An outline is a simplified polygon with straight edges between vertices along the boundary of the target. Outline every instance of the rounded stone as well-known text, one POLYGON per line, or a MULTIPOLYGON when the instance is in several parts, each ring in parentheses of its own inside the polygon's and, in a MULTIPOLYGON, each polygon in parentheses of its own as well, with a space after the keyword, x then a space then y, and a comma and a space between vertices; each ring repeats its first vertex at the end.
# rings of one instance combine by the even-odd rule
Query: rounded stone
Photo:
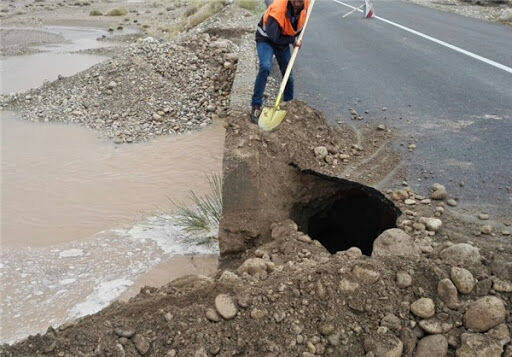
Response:
POLYGON ((446 357, 448 350, 448 342, 446 338, 442 335, 431 335, 421 339, 418 343, 413 357, 446 357))
POLYGON ((441 251, 440 256, 445 262, 449 264, 458 266, 463 265, 475 265, 481 263, 481 257, 478 249, 469 244, 465 243, 459 243, 451 246, 441 251))
POLYGON ((206 317, 209 321, 216 322, 220 321, 220 318, 216 311, 212 308, 209 308, 206 312, 206 317))
POLYGON ((400 288, 406 288, 412 285, 412 278, 408 273, 404 272, 397 272, 396 277, 397 286, 400 288))
POLYGON ((471 272, 466 269, 457 267, 452 267, 450 273, 451 279, 460 293, 463 294, 468 294, 472 291, 474 287, 476 282, 471 272))
POLYGON ((437 218, 427 217, 421 217, 419 221, 420 223, 424 224, 427 230, 435 232, 439 231, 442 225, 442 221, 441 220, 437 218))
POLYGON ((415 244, 413 239, 407 233, 400 229, 394 228, 385 231, 376 238, 373 244, 372 256, 397 256, 420 257, 420 252, 419 247, 415 244))
POLYGON ((506 313, 504 302, 500 298, 493 296, 485 296, 470 304, 464 315, 464 326, 468 329, 480 332, 484 332, 496 326, 505 321, 506 313))
POLYGON ((428 298, 421 298, 412 303, 410 308, 412 313, 417 316, 421 318, 427 319, 435 315, 435 305, 432 299, 428 298))
POLYGON ((217 311, 223 318, 228 320, 233 318, 235 317, 237 313, 237 309, 232 299, 229 295, 225 294, 219 294, 215 299, 215 306, 217 311))

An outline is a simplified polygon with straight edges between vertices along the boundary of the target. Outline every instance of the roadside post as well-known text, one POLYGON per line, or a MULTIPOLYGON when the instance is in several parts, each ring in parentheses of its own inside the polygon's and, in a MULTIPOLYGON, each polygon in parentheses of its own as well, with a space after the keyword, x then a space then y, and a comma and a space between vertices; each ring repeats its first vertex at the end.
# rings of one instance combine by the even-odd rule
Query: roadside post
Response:
POLYGON ((374 13, 373 0, 365 0, 364 14, 364 18, 370 18, 374 16, 374 13))
POLYGON ((364 0, 364 3, 358 7, 350 11, 342 16, 342 18, 344 18, 348 16, 357 11, 359 11, 364 7, 363 13, 363 17, 366 18, 370 18, 374 16, 374 13, 373 0, 364 0))

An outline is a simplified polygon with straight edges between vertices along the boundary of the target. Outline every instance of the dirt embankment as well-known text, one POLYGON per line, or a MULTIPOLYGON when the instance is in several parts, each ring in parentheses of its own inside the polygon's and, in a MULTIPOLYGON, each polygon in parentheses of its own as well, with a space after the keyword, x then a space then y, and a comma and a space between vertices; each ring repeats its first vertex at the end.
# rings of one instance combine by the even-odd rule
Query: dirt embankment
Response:
MULTIPOLYGON (((1 354, 7 356, 31 355, 82 356, 104 355, 119 356, 226 356, 239 355, 262 356, 338 356, 343 355, 392 356, 511 356, 510 340, 512 292, 512 243, 501 226, 494 222, 483 224, 459 220, 445 204, 447 194, 441 186, 436 186, 431 198, 416 195, 407 188, 389 192, 388 198, 371 188, 342 180, 341 176, 349 162, 363 162, 382 151, 353 147, 356 136, 347 130, 338 131, 328 128, 319 113, 297 101, 289 109, 288 121, 273 133, 260 133, 244 116, 229 118, 226 145, 226 156, 240 160, 246 156, 246 167, 239 166, 239 173, 260 168, 267 177, 256 177, 257 204, 275 201, 279 222, 270 223, 269 215, 253 216, 259 239, 246 235, 251 216, 239 222, 238 231, 244 239, 232 241, 238 252, 227 269, 219 270, 214 278, 193 276, 178 279, 161 289, 143 288, 140 294, 126 303, 116 303, 96 314, 47 332, 44 336, 33 336, 13 346, 3 346, 1 354), (304 197, 314 197, 317 188, 321 192, 305 210, 309 218, 305 226, 283 217, 291 202, 303 202, 304 197), (386 217, 385 213, 402 214, 396 223, 399 229, 388 229, 383 220, 352 221, 352 217, 363 215, 368 208, 386 217), (373 243, 364 256, 352 234, 371 226, 364 237, 373 243), (274 184, 290 176, 292 172, 304 179, 289 183, 274 184), (303 195, 292 196, 287 200, 282 196, 303 186, 303 195), (348 242, 355 247, 335 249, 341 242, 348 242), (314 229, 320 221, 331 230, 314 229), (339 216, 333 214, 340 209, 345 215, 339 216), (362 152, 366 158, 355 155, 362 152)), ((245 187, 230 186, 227 181, 223 190, 238 190, 243 197, 245 187)), ((375 130, 374 141, 388 134, 375 130)), ((225 236, 220 247, 231 244, 225 236)), ((230 225, 233 234, 236 222, 231 220, 230 225)))

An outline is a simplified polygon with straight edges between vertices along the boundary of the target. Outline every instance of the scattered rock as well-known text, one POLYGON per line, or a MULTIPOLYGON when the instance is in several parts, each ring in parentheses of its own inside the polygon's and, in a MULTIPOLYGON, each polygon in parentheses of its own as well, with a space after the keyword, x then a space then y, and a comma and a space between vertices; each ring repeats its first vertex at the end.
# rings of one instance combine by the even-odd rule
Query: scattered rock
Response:
POLYGON ((402 256, 419 257, 420 253, 419 249, 416 245, 411 237, 401 229, 393 228, 385 231, 376 238, 373 244, 372 256, 402 256))
POLYGON ((335 329, 335 326, 331 323, 327 323, 326 321, 325 323, 321 323, 318 328, 318 330, 323 336, 327 336, 333 333, 335 329))
POLYGON ((433 318, 434 319, 429 319, 421 320, 418 324, 422 330, 429 334, 439 334, 447 332, 453 327, 452 324, 442 322, 437 319, 433 318))
POLYGON ((479 332, 484 332, 492 328, 505 321, 506 312, 504 303, 500 298, 493 296, 485 296, 470 304, 464 315, 464 326, 468 329, 479 332))
POLYGON ((489 218, 489 214, 485 213, 480 213, 478 216, 479 219, 482 220, 488 220, 489 218))
POLYGON ((236 270, 240 274, 247 273, 252 276, 265 276, 273 270, 274 265, 272 262, 265 260, 261 258, 249 258, 236 270))
POLYGON ((447 196, 447 192, 445 186, 441 185, 442 184, 435 183, 431 188, 432 193, 431 191, 430 198, 431 198, 435 200, 444 200, 447 196))
POLYGON ((380 277, 380 273, 360 265, 356 265, 352 270, 353 273, 356 278, 361 282, 365 284, 372 284, 376 282, 380 277))
POLYGON ((357 282, 353 282, 347 279, 343 279, 340 281, 339 288, 342 293, 351 293, 355 291, 359 288, 359 284, 357 282))
POLYGON ((402 341, 393 335, 380 335, 374 339, 368 337, 364 339, 364 348, 367 353, 370 352, 375 356, 396 357, 401 357, 403 350, 403 345, 402 341))
POLYGON ((445 202, 450 206, 453 207, 457 206, 457 202, 453 199, 449 199, 445 202))
POLYGON ((121 337, 130 338, 134 336, 135 334, 135 330, 131 329, 127 329, 115 328, 114 331, 117 336, 121 337))
POLYGON ((223 318, 227 320, 231 319, 235 317, 237 313, 237 309, 232 299, 229 295, 225 294, 219 294, 215 299, 215 306, 217 310, 217 311, 223 318))
POLYGON ((463 294, 469 294, 473 289, 475 285, 476 281, 473 276, 471 272, 463 268, 456 267, 452 267, 450 273, 451 279, 455 285, 458 291, 463 294))
POLYGON ((425 224, 426 229, 430 231, 437 232, 439 231, 442 225, 442 221, 441 220, 437 218, 425 217, 421 217, 419 220, 419 222, 425 224))
POLYGON ((463 333, 461 336, 461 346, 456 352, 457 357, 502 357, 503 347, 497 340, 483 334, 473 333, 463 333))
POLYGON ((508 281, 501 280, 497 278, 493 278, 493 289, 498 292, 508 293, 512 292, 512 283, 508 281))
POLYGON ((263 318, 267 315, 267 311, 262 309, 254 308, 251 312, 250 314, 251 318, 256 319, 258 320, 263 318))
POLYGON ((396 278, 397 284, 398 287, 404 289, 402 288, 406 288, 412 285, 412 278, 408 273, 404 272, 397 272, 396 278))
POLYGON ((492 232, 492 226, 488 225, 484 225, 480 227, 480 232, 483 234, 491 234, 492 232))
POLYGON ((422 338, 418 343, 416 350, 414 354, 415 357, 446 357, 448 350, 448 342, 446 338, 442 335, 433 335, 422 338))
POLYGON ((132 339, 133 342, 138 352, 142 355, 144 355, 149 351, 150 347, 150 343, 145 337, 140 334, 135 334, 132 339))
POLYGON ((440 298, 445 304, 448 308, 453 309, 457 309, 460 305, 458 299, 457 289, 450 279, 447 278, 439 281, 437 288, 437 293, 440 298))
POLYGON ((432 299, 428 298, 421 298, 412 303, 410 308, 412 313, 418 317, 426 319, 431 317, 434 316, 435 312, 435 305, 432 299))
POLYGON ((401 322, 400 318, 399 318, 393 314, 389 314, 385 315, 383 319, 381 321, 381 326, 383 326, 387 327, 392 330, 396 331, 400 331, 401 327, 401 322))
POLYGON ((206 317, 209 321, 216 322, 220 321, 220 317, 217 313, 213 308, 208 308, 206 312, 206 317))
POLYGON ((451 246, 441 251, 440 255, 443 260, 448 264, 459 266, 475 265, 481 263, 481 257, 478 249, 469 244, 465 243, 459 243, 451 246))
POLYGON ((314 148, 314 152, 315 156, 318 160, 323 160, 328 155, 328 151, 326 147, 322 146, 319 146, 314 148))

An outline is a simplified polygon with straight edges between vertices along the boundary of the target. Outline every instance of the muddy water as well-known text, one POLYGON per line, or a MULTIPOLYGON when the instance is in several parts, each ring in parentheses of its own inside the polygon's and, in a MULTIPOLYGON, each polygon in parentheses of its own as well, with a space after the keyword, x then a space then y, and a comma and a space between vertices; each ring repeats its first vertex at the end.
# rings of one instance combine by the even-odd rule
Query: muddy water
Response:
POLYGON ((199 235, 189 236, 173 222, 172 212, 175 208, 169 199, 187 202, 190 189, 200 195, 209 192, 206 174, 221 173, 224 131, 220 122, 201 131, 174 137, 163 137, 147 143, 119 146, 98 138, 95 132, 78 126, 34 123, 17 120, 12 113, 3 112, 1 117, 2 191, 2 246, 0 252, 0 277, 2 284, 0 299, 2 327, 0 338, 1 342, 13 342, 30 334, 44 331, 50 325, 59 325, 71 319, 98 311, 123 293, 133 296, 144 283, 165 284, 166 279, 193 272, 208 273, 216 267, 217 243, 199 235), (168 260, 179 255, 210 255, 198 260, 203 266, 195 266, 188 259, 168 260))
MULTIPOLYGON (((43 52, 34 54, 0 58, 0 77, 1 81, 0 94, 7 94, 19 92, 38 87, 46 81, 56 80, 59 75, 68 76, 79 72, 107 59, 107 57, 87 54, 77 54, 72 52, 88 49, 112 46, 113 42, 97 41, 97 38, 109 35, 106 31, 98 29, 48 26, 41 28, 19 28, 24 31, 41 31, 59 35, 65 39, 64 43, 34 47, 43 52)), ((116 34, 124 34, 136 32, 130 29, 126 29, 116 34)), ((4 28, 15 32, 17 28, 4 28)))
POLYGON ((148 143, 117 146, 98 138, 95 132, 77 126, 33 123, 16 120, 2 113, 2 232, 2 247, 46 246, 85 238, 106 229, 134 222, 142 218, 174 207, 170 200, 186 201, 190 189, 201 195, 208 191, 207 174, 220 172, 223 147, 223 128, 219 124, 196 133, 175 137, 160 138, 148 143))
MULTIPOLYGON (((177 224, 172 214, 175 207, 170 200, 187 203, 189 190, 201 195, 209 191, 206 175, 221 172, 224 132, 220 123, 201 131, 180 136, 159 138, 151 142, 118 146, 99 138, 95 132, 77 126, 19 121, 14 113, 0 112, 1 198, 0 277, 0 343, 12 343, 31 334, 44 332, 50 325, 57 326, 72 319, 99 311, 117 298, 134 296, 144 284, 161 285, 176 277, 189 273, 210 274, 217 266, 218 244, 204 235, 189 235, 177 224)), ((0 58, 2 93, 28 89, 53 79, 59 74, 70 75, 104 59, 103 57, 72 54, 76 50, 105 46, 94 39, 102 34, 97 30, 69 28, 45 29, 58 32, 69 42, 40 48, 46 52, 26 56, 0 58)))

